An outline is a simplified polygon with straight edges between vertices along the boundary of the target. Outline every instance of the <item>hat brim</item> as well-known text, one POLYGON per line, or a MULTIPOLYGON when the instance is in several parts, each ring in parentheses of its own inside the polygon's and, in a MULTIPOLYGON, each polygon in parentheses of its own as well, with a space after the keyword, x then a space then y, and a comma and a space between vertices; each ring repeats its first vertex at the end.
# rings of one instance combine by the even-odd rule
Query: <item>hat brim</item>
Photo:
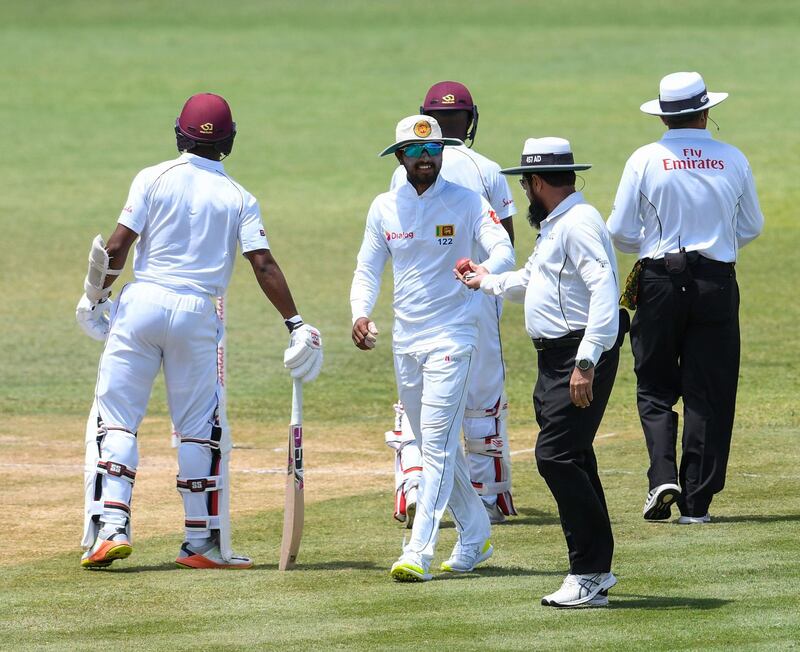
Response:
POLYGON ((684 115, 692 113, 698 113, 717 105, 728 98, 728 93, 722 92, 707 92, 709 101, 701 108, 693 108, 675 112, 666 112, 661 110, 660 103, 658 99, 653 100, 646 102, 640 106, 640 110, 646 114, 660 116, 669 116, 684 115))
POLYGON ((397 142, 383 150, 379 155, 381 157, 391 154, 408 145, 416 143, 427 143, 431 142, 435 143, 440 142, 445 145, 456 146, 464 145, 463 141, 454 138, 426 139, 418 138, 420 139, 411 139, 397 142))
POLYGON ((522 166, 500 169, 501 174, 508 175, 520 175, 528 173, 550 172, 569 171, 580 171, 590 169, 593 164, 567 164, 563 165, 552 165, 538 166, 534 165, 528 166, 522 166))

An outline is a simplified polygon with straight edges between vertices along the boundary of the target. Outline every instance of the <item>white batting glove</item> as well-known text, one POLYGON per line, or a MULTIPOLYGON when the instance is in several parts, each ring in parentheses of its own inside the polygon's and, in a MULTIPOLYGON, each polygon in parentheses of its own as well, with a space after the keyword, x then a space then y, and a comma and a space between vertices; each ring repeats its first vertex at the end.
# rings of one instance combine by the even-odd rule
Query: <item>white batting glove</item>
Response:
POLYGON ((301 379, 304 383, 312 381, 319 375, 322 365, 323 359, 322 340, 320 332, 315 328, 306 323, 291 332, 290 343, 284 354, 284 366, 290 370, 291 377, 301 379))
POLYGON ((105 341, 110 329, 110 314, 113 307, 113 302, 109 299, 101 303, 93 302, 84 294, 81 298, 76 307, 76 319, 78 324, 87 336, 98 341, 105 341))

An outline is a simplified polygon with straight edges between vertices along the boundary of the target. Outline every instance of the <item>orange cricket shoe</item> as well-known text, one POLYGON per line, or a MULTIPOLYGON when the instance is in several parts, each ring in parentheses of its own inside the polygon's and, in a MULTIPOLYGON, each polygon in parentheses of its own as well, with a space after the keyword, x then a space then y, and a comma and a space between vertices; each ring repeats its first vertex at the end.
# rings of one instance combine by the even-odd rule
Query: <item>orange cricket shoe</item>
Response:
POLYGON ((118 559, 126 559, 132 552, 132 547, 124 528, 118 528, 117 531, 108 538, 101 538, 99 535, 90 549, 86 550, 82 556, 81 563, 82 567, 90 570, 104 568, 110 566, 112 562, 118 559))
POLYGON ((175 561, 178 565, 186 568, 205 569, 247 569, 252 567, 253 563, 251 559, 247 557, 233 555, 230 560, 224 559, 216 542, 211 543, 206 550, 196 551, 192 549, 190 542, 184 542, 181 547, 179 554, 175 561))

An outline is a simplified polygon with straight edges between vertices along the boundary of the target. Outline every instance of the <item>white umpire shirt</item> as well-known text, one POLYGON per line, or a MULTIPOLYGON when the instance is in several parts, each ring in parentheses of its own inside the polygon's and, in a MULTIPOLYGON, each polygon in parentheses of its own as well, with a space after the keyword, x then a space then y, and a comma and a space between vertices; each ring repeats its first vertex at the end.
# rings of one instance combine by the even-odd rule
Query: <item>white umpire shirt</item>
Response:
POLYGON ((642 147, 632 154, 626 164, 607 225, 614 243, 622 252, 637 253, 640 258, 661 259, 665 253, 676 252, 683 248, 720 262, 736 262, 738 249, 756 238, 763 228, 764 219, 760 208, 750 167, 746 157, 734 146, 715 140, 706 129, 669 129, 659 141, 642 147))
POLYGON ((608 232, 598 211, 587 203, 580 192, 574 192, 555 207, 541 225, 541 232, 534 250, 524 268, 497 275, 486 275, 481 284, 481 289, 488 294, 499 295, 516 302, 524 302, 525 324, 529 337, 551 339, 564 336, 573 331, 586 329, 577 351, 576 359, 588 359, 596 364, 603 352, 610 349, 618 338, 619 322, 617 267, 612 244, 608 232))
POLYGON ((230 279, 238 243, 243 253, 269 248, 258 204, 254 197, 226 174, 222 163, 184 152, 178 158, 141 170, 133 180, 127 201, 117 222, 139 234, 134 257, 134 276, 137 281, 148 281, 171 289, 204 293, 216 296, 223 295, 230 279))
POLYGON ((514 266, 514 253, 508 235, 488 202, 475 192, 445 180, 441 175, 421 196, 407 180, 392 190, 377 196, 369 209, 363 241, 359 252, 350 295, 353 320, 370 315, 377 299, 382 272, 391 257, 394 281, 394 308, 393 347, 396 354, 428 350, 455 340, 476 345, 480 298, 456 279, 452 271, 459 258, 470 257, 473 243, 477 241, 489 255, 482 263, 489 271, 502 272, 514 266))

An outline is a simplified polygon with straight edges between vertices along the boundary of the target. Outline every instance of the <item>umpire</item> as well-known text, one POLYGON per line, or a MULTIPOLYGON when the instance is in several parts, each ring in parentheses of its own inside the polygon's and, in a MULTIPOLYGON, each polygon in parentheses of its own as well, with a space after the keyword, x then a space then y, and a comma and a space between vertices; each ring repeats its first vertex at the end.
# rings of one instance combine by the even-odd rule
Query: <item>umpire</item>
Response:
POLYGON ((540 431, 536 444, 537 467, 556 500, 569 554, 570 571, 559 590, 542 598, 543 605, 558 607, 607 606, 606 591, 617 583, 610 569, 614 544, 609 516, 592 446, 613 386, 619 361, 620 325, 616 263, 613 246, 600 214, 575 189, 575 171, 589 169, 590 164, 576 164, 568 140, 550 137, 526 140, 520 166, 504 169, 501 173, 522 175, 521 184, 530 203, 527 220, 541 232, 536 247, 523 269, 496 275, 486 274, 483 268, 474 266, 475 277, 461 277, 468 286, 515 301, 524 300, 526 329, 538 352, 538 377, 532 398, 540 431))
POLYGON ((649 490, 642 513, 646 520, 667 520, 676 501, 681 512, 678 524, 709 523, 708 509, 714 495, 723 490, 733 425, 740 358, 739 293, 734 267, 739 248, 758 237, 764 225, 748 160, 736 147, 714 140, 706 129, 709 109, 726 99, 729 94, 708 92, 702 76, 694 71, 669 74, 661 80, 659 98, 641 105, 642 112, 660 117, 667 129, 661 140, 638 149, 627 161, 607 225, 616 246, 622 251, 639 254, 629 281, 626 295, 637 308, 630 333, 635 364, 638 409, 649 453, 649 490), (683 397, 684 418, 680 472, 676 466, 678 415, 672 407, 683 397))

